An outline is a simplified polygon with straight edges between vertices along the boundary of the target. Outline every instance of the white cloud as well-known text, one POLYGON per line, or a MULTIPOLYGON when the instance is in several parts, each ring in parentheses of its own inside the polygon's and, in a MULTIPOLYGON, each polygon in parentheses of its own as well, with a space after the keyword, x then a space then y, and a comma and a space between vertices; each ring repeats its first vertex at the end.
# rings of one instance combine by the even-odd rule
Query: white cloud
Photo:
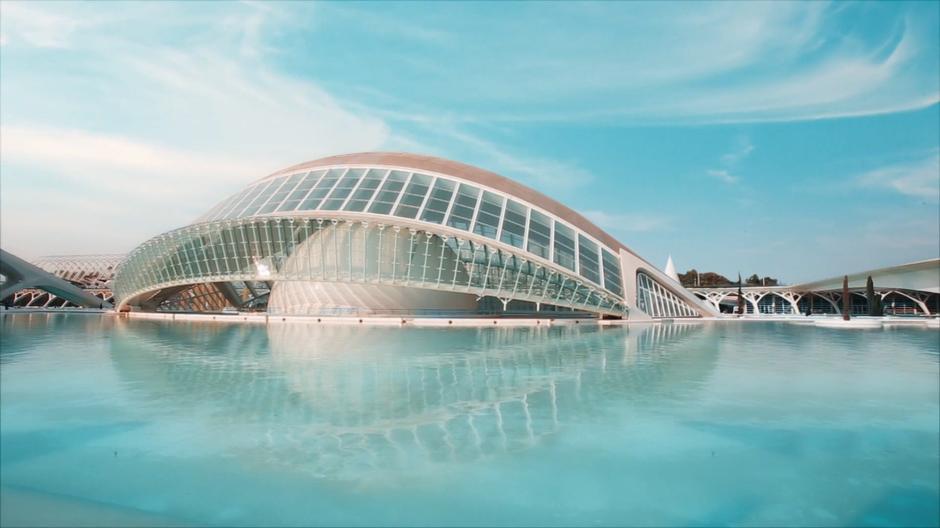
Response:
MULTIPOLYGON (((457 118, 495 122, 582 121, 661 123, 721 123, 804 120, 889 113, 928 107, 940 101, 940 74, 935 58, 935 30, 928 19, 903 18, 893 32, 858 34, 850 27, 833 32, 854 14, 823 3, 755 2, 703 4, 691 11, 682 4, 632 4, 628 10, 618 3, 555 5, 536 14, 522 26, 512 17, 495 17, 487 22, 488 38, 468 46, 459 39, 440 47, 442 54, 434 67, 416 70, 432 98, 444 92, 475 109, 457 118)), ((467 31, 475 18, 456 16, 442 24, 453 31, 467 31)), ((432 8, 426 19, 441 22, 432 8)))
POLYGON ((43 48, 66 48, 70 46, 73 34, 80 28, 92 26, 97 23, 97 17, 77 17, 60 13, 55 10, 38 8, 36 4, 4 0, 0 5, 0 39, 4 45, 16 42, 31 46, 43 48))
POLYGON ((733 150, 721 156, 721 162, 727 166, 732 166, 747 158, 754 151, 755 147, 748 138, 742 137, 738 139, 737 144, 733 149, 733 150))
POLYGON ((755 149, 755 147, 746 136, 739 136, 735 142, 735 144, 731 150, 720 157, 721 169, 710 169, 706 170, 706 174, 727 184, 735 184, 740 178, 731 172, 738 164, 748 157, 755 149))
POLYGON ((628 233, 658 231, 668 229, 670 222, 669 218, 653 213, 612 213, 599 210, 590 210, 583 212, 584 216, 603 229, 615 233, 628 233))
POLYGON ((879 168, 869 171, 857 177, 856 181, 864 187, 886 189, 908 196, 933 202, 940 201, 940 152, 935 152, 924 159, 912 162, 900 163, 879 168))
POLYGON ((733 175, 726 169, 710 169, 705 172, 710 176, 720 180, 726 183, 731 184, 736 183, 739 179, 738 177, 733 175))

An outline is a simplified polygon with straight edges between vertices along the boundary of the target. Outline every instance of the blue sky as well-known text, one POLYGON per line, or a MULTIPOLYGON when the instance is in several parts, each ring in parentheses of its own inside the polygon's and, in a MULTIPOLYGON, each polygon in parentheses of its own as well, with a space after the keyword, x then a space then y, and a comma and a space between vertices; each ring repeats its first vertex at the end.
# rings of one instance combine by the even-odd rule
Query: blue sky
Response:
POLYGON ((678 268, 766 274, 791 282, 940 256, 940 3, 811 2, 647 3, 170 3, 18 3, 4 0, 0 8, 0 244, 25 258, 48 254, 125 252, 152 235, 183 225, 247 183, 287 165, 335 153, 371 150, 413 151, 457 159, 520 180, 584 213, 640 254, 661 266, 671 253, 678 268))

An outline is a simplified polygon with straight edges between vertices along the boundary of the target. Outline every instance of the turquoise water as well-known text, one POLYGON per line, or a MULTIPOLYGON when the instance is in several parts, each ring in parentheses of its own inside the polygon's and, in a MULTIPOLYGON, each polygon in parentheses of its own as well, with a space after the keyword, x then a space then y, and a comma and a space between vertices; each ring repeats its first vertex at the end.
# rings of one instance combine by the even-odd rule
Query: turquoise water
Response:
POLYGON ((97 315, 31 315, 2 316, 0 467, 3 524, 32 523, 147 525, 393 524, 456 525, 925 525, 940 524, 940 409, 938 405, 940 334, 934 330, 843 331, 774 323, 729 323, 619 328, 576 327, 544 329, 417 329, 126 321, 97 315))

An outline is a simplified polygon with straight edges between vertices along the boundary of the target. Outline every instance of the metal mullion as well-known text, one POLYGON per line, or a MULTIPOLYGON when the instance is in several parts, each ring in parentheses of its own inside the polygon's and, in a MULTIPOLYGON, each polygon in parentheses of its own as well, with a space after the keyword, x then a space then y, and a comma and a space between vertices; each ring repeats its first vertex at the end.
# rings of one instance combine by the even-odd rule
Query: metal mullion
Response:
POLYGON ((552 280, 557 273, 555 270, 548 270, 548 276, 545 283, 541 297, 543 301, 546 297, 552 280))
POLYGON ((557 294, 556 295, 554 301, 553 299, 553 304, 557 305, 560 298, 564 291, 564 288, 566 284, 569 279, 566 275, 562 275, 563 279, 561 285, 557 294))
POLYGON ((174 240, 174 245, 173 249, 169 249, 171 256, 175 256, 178 266, 179 271, 175 273, 175 277, 174 280, 178 280, 184 273, 183 269, 184 269, 183 263, 178 250, 180 245, 176 241, 175 235, 171 237, 171 240, 174 240))
POLYGON ((274 230, 277 234, 277 245, 278 247, 276 252, 271 255, 272 262, 275 266, 277 274, 281 274, 284 270, 278 268, 279 256, 283 258, 285 264, 287 260, 287 253, 285 249, 283 233, 283 229, 280 218, 275 218, 273 223, 274 225, 274 230))
POLYGON ((328 201, 332 198, 332 194, 337 190, 339 185, 343 180, 350 169, 349 167, 344 167, 343 172, 339 175, 328 193, 324 197, 318 205, 317 210, 328 201))
MULTIPOLYGON (((430 241, 432 237, 431 233, 425 232, 425 245, 424 258, 421 275, 421 284, 427 282, 427 278, 428 260, 431 249, 430 248, 430 241)), ((429 192, 430 195, 430 189, 429 192)))
POLYGON ((553 263, 555 262, 554 258, 555 246, 555 224, 556 222, 554 218, 548 215, 549 220, 551 220, 549 223, 549 251, 548 260, 553 263))
POLYGON ((144 256, 148 259, 147 261, 151 263, 144 268, 151 277, 152 284, 157 284, 163 281, 158 272, 159 268, 155 267, 161 262, 157 258, 156 244, 152 244, 144 251, 144 256))
POLYGON ((595 307, 596 310, 601 308, 600 307, 601 305, 605 300, 606 302, 606 298, 602 293, 598 292, 594 292, 597 293, 598 301, 595 307))
POLYGON ((352 235, 353 221, 346 221, 345 223, 347 227, 347 270, 348 272, 347 277, 349 281, 352 281, 352 235))
POLYGON ((220 220, 226 218, 235 211, 238 207, 244 203, 251 194, 251 192, 261 183, 248 187, 242 194, 237 196, 219 216, 220 220))
MULTIPOLYGON (((277 187, 265 201, 264 203, 260 204, 258 208, 259 213, 267 204, 273 200, 275 195, 291 180, 291 176, 284 176, 282 182, 277 187)), ((283 199, 287 199, 286 195, 283 199)))
POLYGON ((205 266, 207 274, 208 278, 217 274, 213 270, 213 264, 216 260, 214 254, 210 257, 210 250, 213 250, 212 238, 210 233, 200 234, 198 238, 200 245, 200 250, 203 255, 203 262, 205 266))
POLYGON ((444 256, 447 246, 447 238, 441 237, 441 251, 439 261, 437 282, 436 280, 435 286, 439 287, 441 282, 444 269, 444 256))
POLYGON ((396 213, 398 207, 402 199, 407 192, 408 188, 413 177, 415 173, 413 172, 409 172, 407 177, 392 206, 388 214, 390 216, 397 216, 396 213))
POLYGON ((367 282, 368 278, 368 244, 370 232, 370 227, 368 222, 362 222, 363 241, 362 254, 362 263, 363 267, 362 278, 363 283, 367 282))
MULTIPOLYGON (((216 244, 213 243, 213 232, 212 228, 208 228, 206 236, 209 242, 207 246, 212 255, 211 260, 212 264, 208 266, 210 270, 210 272, 214 270, 213 276, 218 276, 222 274, 221 269, 222 267, 219 261, 216 249, 216 244)), ((219 242, 222 243, 221 236, 219 234, 219 242)), ((208 251, 206 253, 208 257, 208 251)))
MULTIPOLYGON (((492 256, 499 251, 494 249, 489 249, 489 255, 487 261, 487 266, 484 277, 482 283, 480 292, 480 296, 482 296, 486 289, 489 279, 490 272, 492 265, 492 256)), ((487 246, 484 245, 484 252, 488 251, 487 250, 487 246)))
MULTIPOLYGON (((220 246, 222 252, 225 272, 226 277, 231 274, 228 257, 225 249, 226 243, 224 234, 225 226, 221 225, 222 226, 217 226, 220 242, 219 246, 220 246)), ((222 270, 222 266, 219 266, 220 274, 222 270)))
POLYGON ((581 275, 580 270, 580 256, 579 231, 576 227, 573 230, 573 244, 575 275, 581 275))
POLYGON ((338 225, 338 221, 334 219, 330 220, 333 244, 333 253, 334 275, 334 280, 339 282, 339 252, 337 235, 339 231, 338 225))
POLYGON ((522 250, 528 252, 529 242, 529 237, 530 231, 529 227, 531 222, 531 217, 532 207, 526 206, 526 217, 524 227, 523 241, 523 245, 522 250))
POLYGON ((204 223, 211 222, 214 216, 216 215, 223 209, 229 205, 229 201, 237 198, 238 194, 234 196, 230 196, 222 200, 218 203, 207 213, 202 216, 197 223, 204 223))
POLYGON ((412 271, 413 265, 413 258, 415 249, 414 246, 414 241, 417 233, 415 230, 409 229, 410 236, 409 237, 409 247, 408 262, 406 274, 404 283, 409 284, 411 280, 412 271))
POLYGON ((270 223, 265 219, 261 224, 261 230, 265 234, 263 245, 259 238, 259 246, 263 254, 262 259, 269 258, 271 259, 273 264, 274 247, 271 234, 270 223), (265 250, 263 246, 267 246, 267 253, 264 254, 265 250))
POLYGON ((527 291, 526 296, 530 298, 533 296, 532 291, 534 287, 535 281, 537 280, 539 271, 543 269, 540 263, 535 265, 532 275, 531 274, 532 279, 529 284, 527 291))
POLYGON ((311 246, 312 244, 310 240, 310 224, 311 220, 308 218, 304 218, 304 229, 305 237, 302 245, 306 254, 307 266, 305 266, 307 273, 307 279, 309 280, 313 278, 312 256, 311 246))
POLYGON ((197 273, 196 277, 202 277, 206 275, 206 270, 203 269, 203 259, 200 259, 200 252, 196 242, 197 242, 197 238, 190 238, 189 245, 192 253, 192 257, 195 262, 195 268, 197 273))
POLYGON ((581 304, 578 300, 578 291, 582 285, 579 281, 575 281, 576 283, 575 288, 569 300, 569 306, 567 307, 574 309, 575 306, 581 304))
MULTIPOLYGON (((378 196, 381 192, 389 176, 392 171, 391 169, 386 169, 385 174, 381 177, 380 181, 372 195, 366 204, 362 211, 368 213, 373 203, 378 196)), ((402 192, 405 190, 403 188, 402 192)))
POLYGON ((524 258, 520 259, 514 256, 514 262, 516 265, 516 275, 512 291, 509 297, 514 297, 516 293, 518 287, 519 281, 522 275, 522 267, 526 266, 527 262, 524 258), (521 268, 520 265, 520 260, 521 262, 521 268))
POLYGON ((382 279, 381 274, 381 265, 382 261, 381 257, 382 253, 382 236, 386 226, 381 223, 378 227, 378 233, 377 256, 377 271, 376 280, 380 283, 382 279))
POLYGON ((436 176, 432 176, 432 179, 428 186, 428 188, 416 214, 415 219, 419 221, 422 217, 425 208, 432 195, 434 190, 434 186, 436 182, 439 178, 436 176))
POLYGON ((447 226, 449 221, 452 210, 457 198, 460 185, 459 183, 451 179, 447 178, 442 178, 450 182, 454 185, 454 188, 443 217, 441 223, 442 226, 447 226))
POLYGON ((456 254, 453 280, 452 281, 451 290, 456 289, 456 282, 458 274, 459 267, 461 263, 461 257, 463 245, 466 241, 458 237, 457 240, 458 244, 458 248, 456 254))
POLYGON ((509 258, 504 258, 503 270, 500 276, 500 280, 497 288, 497 292, 501 292, 506 273, 508 269, 508 264, 511 259, 515 263, 515 256, 510 254, 509 258))
POLYGON ((468 233, 474 233, 475 228, 479 211, 481 207, 483 200, 483 196, 484 192, 482 188, 479 188, 478 191, 476 202, 474 210, 472 217, 469 222, 468 229, 468 233))
POLYGON ((497 222, 497 231, 495 237, 495 241, 501 241, 501 237, 503 229, 503 225, 505 221, 505 217, 507 209, 509 204, 509 199, 505 196, 499 195, 502 199, 502 204, 500 216, 497 222))
POLYGON ((476 253, 479 246, 471 240, 468 240, 472 247, 470 267, 469 276, 466 291, 469 292, 471 287, 473 278, 473 274, 476 270, 477 266, 476 259, 476 253))
POLYGON ((178 255, 181 250, 183 257, 186 257, 186 266, 189 270, 189 274, 188 279, 193 279, 197 277, 198 268, 193 269, 193 260, 195 259, 190 258, 189 252, 186 248, 187 241, 184 239, 182 231, 177 231, 176 237, 179 242, 177 253, 178 255))
POLYGON ((245 266, 243 273, 243 275, 251 275, 251 271, 253 267, 253 263, 251 257, 252 253, 249 238, 247 234, 248 226, 246 223, 239 223, 238 230, 242 243, 243 248, 245 252, 244 254, 245 266))
POLYGON ((393 246, 393 255, 392 272, 392 276, 391 280, 394 284, 397 271, 397 264, 398 256, 397 249, 400 230, 401 228, 398 226, 394 226, 393 229, 395 233, 394 237, 393 246))
MULTIPOLYGON (((328 174, 329 170, 323 170, 321 173, 312 184, 304 196, 299 200, 297 205, 292 211, 298 209, 307 199, 311 193, 315 190, 322 179, 328 174)), ((309 176, 314 174, 318 171, 310 171, 309 176)), ((303 183, 303 180, 300 182, 303 183)))
POLYGON ((337 210, 340 211, 344 210, 348 203, 352 198, 366 179, 369 174, 369 169, 365 168, 363 173, 357 181, 343 202, 337 210))

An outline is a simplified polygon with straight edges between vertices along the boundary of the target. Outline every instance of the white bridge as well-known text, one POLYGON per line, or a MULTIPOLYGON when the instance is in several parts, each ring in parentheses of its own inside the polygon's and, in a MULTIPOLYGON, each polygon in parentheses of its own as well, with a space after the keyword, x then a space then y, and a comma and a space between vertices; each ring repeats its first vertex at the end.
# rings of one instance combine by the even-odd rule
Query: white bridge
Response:
MULTIPOLYGON (((866 294, 866 283, 869 276, 873 279, 875 295, 879 297, 886 314, 897 315, 936 315, 940 310, 940 259, 931 259, 901 265, 855 273, 848 275, 850 302, 852 314, 868 314, 868 300, 866 294)), ((745 286, 740 289, 745 302, 746 314, 804 314, 809 312, 819 314, 842 312, 843 276, 788 286, 745 286)), ((738 304, 738 286, 716 288, 688 288, 698 297, 720 310, 724 307, 726 312, 738 304)))

